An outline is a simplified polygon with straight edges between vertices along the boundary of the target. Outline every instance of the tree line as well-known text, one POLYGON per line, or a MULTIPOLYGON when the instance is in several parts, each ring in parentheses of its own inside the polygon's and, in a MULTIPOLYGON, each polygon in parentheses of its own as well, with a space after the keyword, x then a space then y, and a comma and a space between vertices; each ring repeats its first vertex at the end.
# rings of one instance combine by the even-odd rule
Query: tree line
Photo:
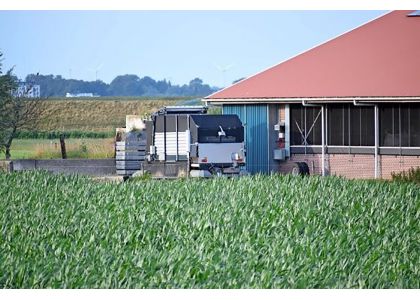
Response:
POLYGON ((98 96, 159 96, 166 97, 189 96, 206 96, 218 90, 218 87, 212 87, 208 84, 204 84, 200 78, 196 78, 190 81, 189 84, 179 85, 174 85, 169 81, 165 80, 156 80, 148 76, 140 78, 139 76, 130 74, 117 76, 108 84, 100 80, 92 81, 88 81, 72 79, 66 79, 59 75, 48 75, 30 74, 26 76, 25 81, 40 85, 41 97, 62 97, 69 93, 73 94, 80 93, 92 93, 98 96))

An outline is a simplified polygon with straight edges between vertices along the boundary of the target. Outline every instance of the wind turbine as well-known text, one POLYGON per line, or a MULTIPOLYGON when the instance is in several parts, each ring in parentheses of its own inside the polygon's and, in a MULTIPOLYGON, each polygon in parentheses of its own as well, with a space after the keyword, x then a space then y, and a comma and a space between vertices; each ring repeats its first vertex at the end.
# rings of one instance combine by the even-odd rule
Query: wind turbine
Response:
POLYGON ((97 65, 97 67, 93 69, 92 68, 88 68, 89 71, 95 72, 95 81, 99 80, 98 79, 98 74, 102 67, 103 67, 103 63, 99 63, 101 64, 97 65))
POLYGON ((69 75, 68 79, 73 79, 73 75, 78 72, 77 71, 77 70, 81 70, 77 67, 71 66, 69 66, 68 71, 69 75))
POLYGON ((226 84, 225 83, 225 73, 229 70, 235 65, 231 64, 223 66, 215 64, 215 67, 221 72, 222 76, 222 84, 224 88, 226 84))

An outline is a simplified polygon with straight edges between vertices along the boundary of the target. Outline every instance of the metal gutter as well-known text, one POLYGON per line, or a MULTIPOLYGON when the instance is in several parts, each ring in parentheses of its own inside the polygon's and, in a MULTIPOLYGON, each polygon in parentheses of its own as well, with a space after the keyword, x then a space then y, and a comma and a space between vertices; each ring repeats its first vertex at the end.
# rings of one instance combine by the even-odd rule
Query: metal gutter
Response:
POLYGON ((303 100, 307 103, 339 103, 343 102, 350 103, 354 103, 354 101, 363 102, 375 103, 400 102, 404 103, 405 102, 409 103, 414 102, 420 102, 420 96, 410 96, 408 97, 313 97, 291 98, 252 98, 218 99, 207 99, 203 98, 202 101, 206 103, 215 104, 257 104, 272 103, 287 104, 298 103, 300 104, 303 100))

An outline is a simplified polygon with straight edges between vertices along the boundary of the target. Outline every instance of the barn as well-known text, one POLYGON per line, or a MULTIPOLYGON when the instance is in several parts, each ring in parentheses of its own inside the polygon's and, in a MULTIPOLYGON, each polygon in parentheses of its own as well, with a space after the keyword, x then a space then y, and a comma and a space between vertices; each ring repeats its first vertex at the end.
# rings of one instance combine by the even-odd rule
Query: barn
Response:
POLYGON ((245 126, 245 140, 247 152, 247 170, 252 173, 290 172, 297 162, 306 162, 312 174, 344 176, 350 178, 390 178, 392 172, 399 172, 420 165, 420 11, 392 11, 361 26, 215 93, 203 99, 207 104, 220 105, 224 114, 237 114, 245 126))

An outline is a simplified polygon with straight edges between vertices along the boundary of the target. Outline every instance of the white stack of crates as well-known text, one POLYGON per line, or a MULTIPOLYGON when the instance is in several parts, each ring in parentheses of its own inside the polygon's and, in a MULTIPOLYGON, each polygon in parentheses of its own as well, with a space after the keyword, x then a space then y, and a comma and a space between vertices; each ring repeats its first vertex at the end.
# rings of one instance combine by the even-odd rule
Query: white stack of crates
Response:
POLYGON ((117 129, 117 136, 115 144, 116 149, 115 153, 116 169, 117 175, 124 176, 130 176, 139 171, 143 171, 143 164, 146 158, 146 147, 147 143, 146 138, 146 133, 144 129, 144 125, 139 116, 128 115, 126 119, 126 128, 122 129, 117 129))

